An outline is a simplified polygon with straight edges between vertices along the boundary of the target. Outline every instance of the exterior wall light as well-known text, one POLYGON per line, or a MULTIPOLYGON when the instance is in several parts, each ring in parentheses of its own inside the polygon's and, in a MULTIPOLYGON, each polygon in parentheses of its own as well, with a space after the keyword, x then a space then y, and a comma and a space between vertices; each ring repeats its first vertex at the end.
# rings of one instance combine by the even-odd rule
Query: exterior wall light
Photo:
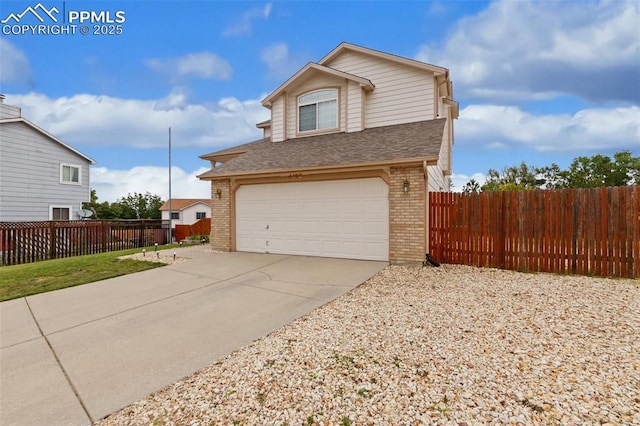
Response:
POLYGON ((402 192, 406 194, 409 192, 410 187, 410 183, 408 179, 404 177, 402 187, 402 192))
POLYGON ((222 195, 221 189, 219 188, 217 189, 216 189, 215 193, 215 197, 218 199, 220 199, 222 195))

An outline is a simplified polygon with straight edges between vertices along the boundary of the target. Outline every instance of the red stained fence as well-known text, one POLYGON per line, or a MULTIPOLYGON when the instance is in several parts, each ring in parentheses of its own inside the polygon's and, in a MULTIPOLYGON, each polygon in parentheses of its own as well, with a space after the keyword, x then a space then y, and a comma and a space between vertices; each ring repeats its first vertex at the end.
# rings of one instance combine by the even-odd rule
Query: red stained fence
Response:
POLYGON ((203 236, 209 236, 211 231, 211 218, 203 218, 191 225, 175 225, 175 240, 179 242, 185 239, 190 236, 194 235, 203 236))
POLYGON ((640 277, 640 185, 608 188, 489 192, 477 194, 445 193, 429 193, 430 255, 440 262, 516 270, 634 278, 640 277))
POLYGON ((168 231, 168 221, 152 220, 96 221, 54 221, 32 222, 0 222, 0 266, 19 264, 66 257, 98 253, 167 243, 168 231))

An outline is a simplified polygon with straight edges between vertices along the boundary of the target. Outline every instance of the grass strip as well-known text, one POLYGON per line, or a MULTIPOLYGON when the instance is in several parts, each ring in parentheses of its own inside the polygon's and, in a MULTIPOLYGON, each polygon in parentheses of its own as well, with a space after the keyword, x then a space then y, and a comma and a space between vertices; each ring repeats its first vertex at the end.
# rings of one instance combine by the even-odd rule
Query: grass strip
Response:
MULTIPOLYGON (((4 301, 41 293, 84 284, 164 266, 162 263, 139 261, 129 259, 119 260, 118 257, 141 252, 141 248, 125 250, 37 262, 19 265, 0 267, 0 301, 4 301)), ((148 247, 147 252, 153 251, 153 247, 148 247)), ((168 248, 173 246, 163 246, 158 249, 168 248)))

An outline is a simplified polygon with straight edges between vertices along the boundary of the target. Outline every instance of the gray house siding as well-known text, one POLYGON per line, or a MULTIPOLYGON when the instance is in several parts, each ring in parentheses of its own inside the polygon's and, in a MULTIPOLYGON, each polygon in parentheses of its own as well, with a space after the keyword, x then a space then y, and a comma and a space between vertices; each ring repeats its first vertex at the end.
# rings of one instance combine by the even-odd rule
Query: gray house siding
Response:
POLYGON ((0 122, 0 221, 32 221, 51 220, 51 207, 71 208, 69 219, 78 219, 78 212, 82 207, 82 203, 90 200, 89 174, 90 160, 82 156, 23 121, 0 122), (62 163, 80 167, 79 184, 61 183, 61 167, 62 163))

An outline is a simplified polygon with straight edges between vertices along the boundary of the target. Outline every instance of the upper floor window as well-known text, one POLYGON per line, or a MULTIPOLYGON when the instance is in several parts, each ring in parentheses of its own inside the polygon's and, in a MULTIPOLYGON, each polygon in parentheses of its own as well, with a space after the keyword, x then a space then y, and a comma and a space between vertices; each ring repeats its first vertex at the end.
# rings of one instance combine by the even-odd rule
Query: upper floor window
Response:
POLYGON ((338 117, 337 105, 338 89, 325 89, 312 92, 298 97, 298 110, 299 122, 298 127, 300 132, 316 130, 337 128, 337 115, 338 117))
POLYGON ((196 219, 198 220, 206 218, 206 212, 196 212, 196 219))
POLYGON ((60 181, 61 183, 70 184, 80 184, 81 166, 72 165, 66 164, 61 164, 60 181))
POLYGON ((179 212, 171 212, 171 219, 174 220, 179 220, 180 218, 179 212))

